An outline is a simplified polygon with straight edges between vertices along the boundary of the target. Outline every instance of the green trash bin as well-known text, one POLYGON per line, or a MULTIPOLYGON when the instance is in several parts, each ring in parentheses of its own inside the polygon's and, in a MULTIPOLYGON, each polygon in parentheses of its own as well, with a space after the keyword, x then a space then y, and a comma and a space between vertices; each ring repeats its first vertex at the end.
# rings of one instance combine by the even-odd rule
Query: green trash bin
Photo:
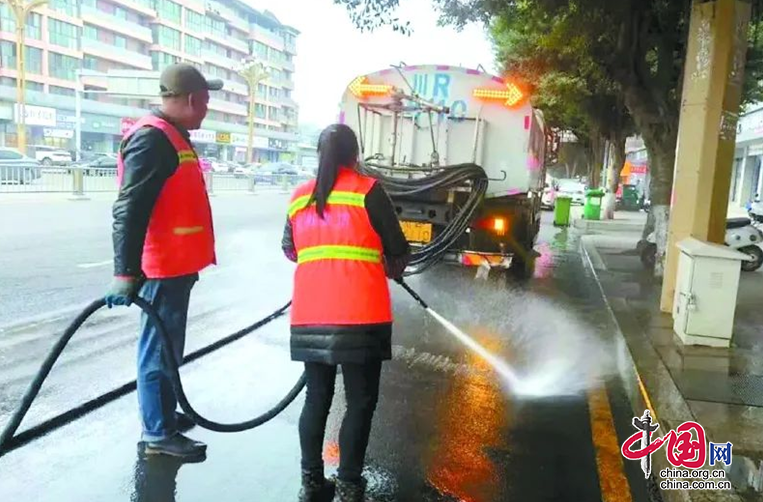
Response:
POLYGON ((586 200, 583 211, 583 217, 587 220, 600 220, 601 214, 602 199, 604 195, 604 191, 600 189, 592 189, 587 191, 586 196, 586 200))
POLYGON ((570 225, 570 217, 572 198, 567 196, 557 196, 555 200, 554 215, 554 226, 560 226, 565 227, 570 225))

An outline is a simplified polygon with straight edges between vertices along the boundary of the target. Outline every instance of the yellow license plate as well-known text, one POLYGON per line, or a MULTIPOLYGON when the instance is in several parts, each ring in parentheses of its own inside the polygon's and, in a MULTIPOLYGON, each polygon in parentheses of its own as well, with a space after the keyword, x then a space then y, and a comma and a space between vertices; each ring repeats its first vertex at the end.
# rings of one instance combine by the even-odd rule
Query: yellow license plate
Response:
POLYGON ((432 224, 415 222, 402 221, 400 224, 406 238, 409 242, 420 243, 429 243, 432 239, 432 224))

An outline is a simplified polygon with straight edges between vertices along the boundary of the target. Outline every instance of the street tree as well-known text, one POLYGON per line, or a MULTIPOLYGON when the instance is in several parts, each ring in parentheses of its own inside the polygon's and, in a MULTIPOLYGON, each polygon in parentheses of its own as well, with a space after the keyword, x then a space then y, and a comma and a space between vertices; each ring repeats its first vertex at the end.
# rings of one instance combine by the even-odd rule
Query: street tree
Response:
MULTIPOLYGON (((582 70, 595 75, 614 85, 613 93, 624 105, 632 118, 636 130, 643 138, 650 156, 652 213, 645 234, 655 225, 660 236, 666 234, 671 194, 689 24, 693 0, 433 0, 441 15, 440 22, 460 28, 471 22, 479 22, 493 28, 503 23, 513 27, 512 21, 524 17, 549 23, 558 30, 540 38, 551 45, 536 47, 542 53, 554 48, 566 56, 570 53, 594 66, 582 70), (565 37, 571 37, 566 44, 565 37)), ((355 24, 362 30, 373 29, 386 23, 398 28, 410 26, 390 13, 399 5, 399 0, 334 0, 347 7, 355 24), (380 6, 384 8, 385 16, 373 15, 380 6)), ((763 0, 751 0, 754 11, 747 62, 744 98, 745 103, 758 101, 762 96, 763 58, 763 41, 757 36, 761 23, 760 14, 763 10, 763 0)), ((658 257, 664 254, 665 242, 658 242, 658 257)), ((538 66, 537 70, 555 71, 555 66, 538 66)), ((543 63, 554 62, 544 58, 543 63)))

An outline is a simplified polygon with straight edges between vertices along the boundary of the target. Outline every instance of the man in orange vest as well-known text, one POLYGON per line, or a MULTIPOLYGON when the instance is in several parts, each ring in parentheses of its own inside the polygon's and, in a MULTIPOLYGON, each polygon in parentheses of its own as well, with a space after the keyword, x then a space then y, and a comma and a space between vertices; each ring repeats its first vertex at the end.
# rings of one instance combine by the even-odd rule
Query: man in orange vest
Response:
MULTIPOLYGON (((141 119, 125 134, 118 156, 118 178, 120 189, 113 211, 114 279, 105 298, 107 305, 129 305, 140 289, 140 296, 150 302, 158 312, 173 342, 174 358, 178 364, 182 362, 190 293, 200 271, 216 262, 211 210, 199 160, 191 144, 189 130, 199 129, 207 113, 209 91, 222 89, 222 81, 206 80, 196 68, 187 64, 176 64, 166 68, 160 76, 162 103, 161 109, 141 119)), ((183 458, 204 456, 207 445, 187 438, 179 432, 177 402, 162 355, 164 344, 154 324, 143 313, 139 340, 137 390, 143 426, 143 438, 146 454, 164 454, 183 458)))

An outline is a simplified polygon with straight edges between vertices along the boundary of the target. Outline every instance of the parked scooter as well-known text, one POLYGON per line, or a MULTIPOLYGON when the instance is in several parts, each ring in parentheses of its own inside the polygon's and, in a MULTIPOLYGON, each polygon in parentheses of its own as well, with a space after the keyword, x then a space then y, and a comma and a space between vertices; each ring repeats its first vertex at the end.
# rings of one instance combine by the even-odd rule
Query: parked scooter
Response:
MULTIPOLYGON (((742 270, 748 272, 758 270, 763 264, 763 251, 761 247, 763 243, 763 232, 755 225, 763 222, 763 204, 761 204, 760 211, 754 218, 751 209, 750 214, 752 218, 728 218, 726 224, 725 244, 731 248, 748 255, 749 259, 741 263, 742 270)), ((639 243, 638 249, 642 263, 646 268, 654 268, 656 259, 656 243, 655 234, 651 233, 644 242, 639 243)))

